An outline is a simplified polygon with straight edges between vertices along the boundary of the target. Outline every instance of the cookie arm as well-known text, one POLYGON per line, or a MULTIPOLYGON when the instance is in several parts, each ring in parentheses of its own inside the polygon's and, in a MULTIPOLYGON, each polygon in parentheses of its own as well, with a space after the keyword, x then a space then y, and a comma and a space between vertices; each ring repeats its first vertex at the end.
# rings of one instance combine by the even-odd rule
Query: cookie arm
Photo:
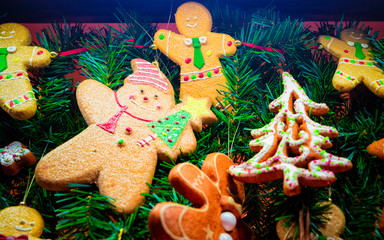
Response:
POLYGON ((181 35, 172 32, 168 30, 160 29, 155 34, 154 39, 155 49, 159 49, 159 50, 173 61, 179 65, 181 65, 182 61, 182 59, 180 54, 180 50, 177 51, 171 50, 175 48, 174 47, 175 43, 184 41, 184 37, 181 35))
POLYGON ((208 41, 211 42, 215 41, 218 43, 215 47, 217 48, 217 51, 214 51, 217 53, 217 57, 219 57, 222 55, 226 56, 235 54, 237 49, 234 38, 226 34, 214 33, 209 33, 208 41))
POLYGON ((338 58, 341 58, 341 56, 343 53, 344 49, 348 47, 348 46, 345 42, 333 37, 320 35, 318 39, 318 43, 320 43, 325 50, 330 53, 334 56, 338 58))
POLYGON ((35 46, 34 47, 28 46, 24 47, 18 47, 17 51, 20 59, 23 59, 23 63, 26 67, 27 69, 34 68, 38 68, 45 67, 49 65, 51 61, 51 53, 47 50, 43 48, 35 46))

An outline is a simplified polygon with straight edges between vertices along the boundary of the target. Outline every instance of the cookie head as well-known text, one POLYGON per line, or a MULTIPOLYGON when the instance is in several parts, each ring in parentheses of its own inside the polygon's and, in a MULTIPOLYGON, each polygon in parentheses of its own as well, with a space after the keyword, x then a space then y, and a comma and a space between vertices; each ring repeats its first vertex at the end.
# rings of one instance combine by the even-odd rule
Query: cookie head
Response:
POLYGON ((174 95, 173 89, 170 83, 161 71, 154 65, 142 59, 134 59, 131 63, 134 73, 127 77, 124 82, 124 86, 118 91, 128 96, 133 108, 142 113, 151 112, 157 115, 156 112, 162 112, 175 106, 174 95))
POLYGON ((362 44, 369 44, 369 40, 365 38, 367 37, 367 36, 364 31, 360 29, 350 28, 349 29, 345 29, 340 33, 340 37, 343 41, 348 42, 358 42, 362 44))
POLYGON ((15 236, 26 235, 35 237, 39 237, 43 233, 44 227, 44 222, 42 217, 38 211, 32 208, 24 206, 14 206, 3 209, 0 213, 0 233, 4 234, 8 236, 15 236))
POLYGON ((22 25, 15 23, 6 23, 0 25, 0 47, 19 46, 25 46, 29 45, 31 41, 31 37, 30 33, 28 29, 22 25))
POLYGON ((212 18, 210 13, 207 8, 200 4, 196 2, 188 2, 181 5, 177 10, 175 17, 176 24, 178 29, 181 34, 187 37, 199 37, 205 34, 211 30, 212 26, 212 18))

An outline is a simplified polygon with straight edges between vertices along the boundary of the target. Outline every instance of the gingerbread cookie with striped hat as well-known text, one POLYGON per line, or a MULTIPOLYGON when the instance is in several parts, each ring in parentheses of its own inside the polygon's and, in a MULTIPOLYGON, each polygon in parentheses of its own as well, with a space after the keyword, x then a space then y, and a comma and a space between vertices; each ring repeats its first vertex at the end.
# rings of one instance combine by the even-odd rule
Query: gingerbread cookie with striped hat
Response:
POLYGON ((228 107, 227 103, 218 104, 223 100, 223 96, 217 91, 227 91, 227 81, 222 71, 222 67, 219 58, 223 55, 232 55, 236 53, 236 46, 235 41, 230 35, 211 32, 212 26, 212 18, 210 12, 202 4, 195 2, 188 2, 179 6, 175 15, 176 26, 181 34, 174 33, 168 30, 161 29, 157 31, 154 37, 154 46, 181 67, 180 80, 180 94, 181 98, 189 95, 196 98, 203 97, 209 97, 215 106, 221 108, 221 106, 228 107))
POLYGON ((175 161, 179 155, 193 152, 196 147, 196 141, 193 130, 202 131, 202 125, 216 122, 216 117, 210 109, 211 103, 209 99, 187 99, 182 103, 176 105, 174 99, 174 91, 169 81, 159 69, 150 63, 142 59, 135 59, 131 62, 134 73, 126 78, 122 87, 115 92, 108 87, 94 80, 83 81, 78 87, 76 93, 78 104, 84 118, 89 126, 81 133, 55 149, 42 158, 36 168, 36 179, 39 185, 49 190, 59 191, 68 190, 68 183, 88 184, 96 183, 101 193, 115 199, 114 203, 120 213, 132 213, 144 200, 144 196, 140 194, 149 191, 147 183, 151 183, 158 159, 165 161, 175 161))
POLYGON ((36 99, 28 76, 27 69, 41 68, 49 65, 51 60, 51 56, 50 52, 43 48, 35 46, 28 46, 31 41, 31 35, 27 28, 17 23, 6 23, 1 25, 0 26, 0 107, 15 119, 22 120, 31 118, 35 113, 37 108, 36 99))
POLYGON ((339 63, 333 78, 333 85, 339 92, 349 92, 362 82, 367 88, 377 96, 384 99, 384 76, 383 71, 378 68, 375 64, 378 64, 373 60, 373 55, 369 52, 373 51, 369 46, 370 41, 368 40, 366 35, 363 30, 350 28, 351 29, 344 29, 340 34, 340 39, 328 36, 320 36, 318 41, 322 46, 323 48, 334 56, 339 59, 339 63))

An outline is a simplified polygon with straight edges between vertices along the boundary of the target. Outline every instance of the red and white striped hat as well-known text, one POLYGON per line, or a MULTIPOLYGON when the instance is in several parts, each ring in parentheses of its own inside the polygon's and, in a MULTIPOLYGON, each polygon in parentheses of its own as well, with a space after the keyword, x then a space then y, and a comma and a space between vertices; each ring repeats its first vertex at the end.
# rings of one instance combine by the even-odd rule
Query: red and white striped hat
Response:
POLYGON ((133 59, 131 63, 133 71, 135 72, 129 76, 128 76, 126 80, 130 81, 131 83, 138 84, 147 84, 157 88, 161 90, 165 91, 169 89, 169 84, 166 78, 160 70, 152 64, 147 61, 143 59, 133 59))

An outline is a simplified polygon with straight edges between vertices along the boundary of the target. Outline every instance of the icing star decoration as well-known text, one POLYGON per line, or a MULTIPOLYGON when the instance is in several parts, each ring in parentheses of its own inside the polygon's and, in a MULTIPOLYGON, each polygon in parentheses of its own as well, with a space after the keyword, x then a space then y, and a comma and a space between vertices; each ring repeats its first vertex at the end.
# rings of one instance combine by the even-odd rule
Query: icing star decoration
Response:
MULTIPOLYGON (((181 107, 181 109, 191 114, 191 118, 190 122, 193 127, 194 125, 194 129, 201 127, 202 128, 202 124, 197 124, 202 121, 200 120, 203 118, 209 119, 213 120, 211 122, 205 121, 204 124, 211 124, 217 121, 216 117, 210 109, 211 103, 210 99, 206 98, 198 99, 188 96, 186 100, 186 104, 181 107)), ((201 132, 202 129, 197 129, 201 132)))

